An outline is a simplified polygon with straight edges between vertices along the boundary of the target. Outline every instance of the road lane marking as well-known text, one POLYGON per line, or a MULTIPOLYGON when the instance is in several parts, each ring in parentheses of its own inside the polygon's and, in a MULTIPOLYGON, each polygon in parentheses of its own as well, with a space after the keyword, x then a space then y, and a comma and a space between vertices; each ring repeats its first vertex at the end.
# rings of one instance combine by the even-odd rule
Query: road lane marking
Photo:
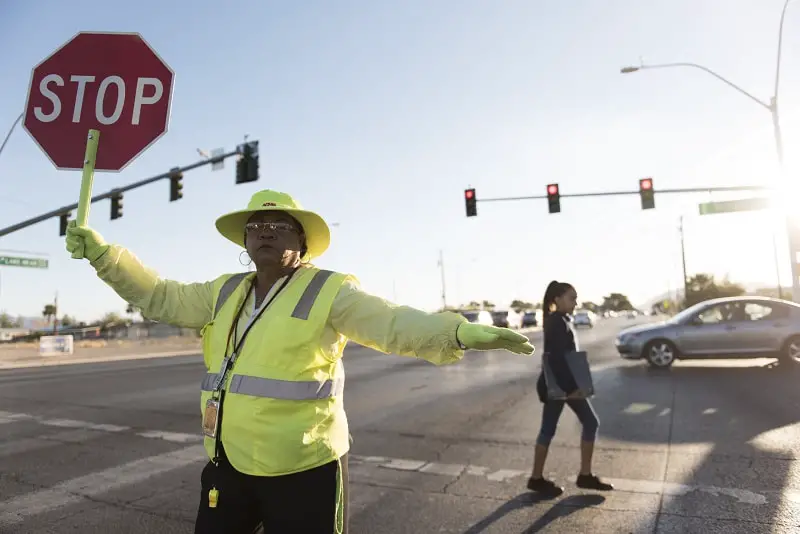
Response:
MULTIPOLYGON (((68 419, 48 419, 40 416, 22 413, 0 412, 0 424, 28 421, 47 426, 80 430, 87 430, 99 432, 116 433, 135 430, 131 427, 111 424, 94 423, 87 421, 68 419)), ((149 439, 158 439, 170 442, 184 444, 202 441, 202 436, 199 432, 195 434, 155 430, 135 431, 136 436, 149 439)), ((31 444, 38 439, 47 441, 48 439, 58 441, 58 433, 52 437, 44 436, 37 438, 27 438, 31 444)), ((0 457, 2 454, 3 448, 0 446, 0 457)), ((34 448, 42 448, 41 444, 34 448)))
POLYGON ((101 471, 96 472, 60 483, 50 488, 22 495, 0 503, 0 521, 0 526, 10 526, 22 522, 31 517, 69 505, 78 503, 88 498, 94 498, 119 488, 142 482, 153 477, 208 459, 202 445, 194 445, 179 450, 134 461, 101 471))
MULTIPOLYGON (((697 485, 657 481, 615 478, 607 478, 614 485, 617 491, 663 495, 669 497, 681 497, 694 492, 706 493, 716 497, 726 495, 738 500, 739 503, 758 506, 783 499, 800 504, 800 492, 792 491, 767 490, 760 493, 740 488, 728 488, 710 485, 697 485)), ((527 479, 530 475, 529 471, 510 469, 493 469, 483 466, 455 464, 445 464, 415 460, 372 456, 349 455, 349 459, 354 465, 365 464, 381 468, 446 476, 456 478, 464 474, 484 478, 489 481, 504 482, 517 478, 527 479)))
POLYGON ((83 443, 97 437, 100 433, 96 431, 85 429, 73 429, 43 436, 39 436, 31 438, 28 437, 9 441, 0 442, 0 458, 6 457, 18 454, 22 454, 53 447, 57 447, 67 443, 83 443))
POLYGON ((458 477, 468 468, 468 466, 455 464, 448 464, 428 463, 419 469, 420 472, 445 476, 458 477))
POLYGON ((0 424, 12 423, 17 422, 23 420, 28 420, 35 419, 31 416, 26 414, 13 413, 0 411, 0 424))
POLYGON ((130 427, 106 424, 99 424, 83 421, 67 419, 38 419, 38 422, 43 425, 67 428, 78 428, 102 431, 107 432, 119 432, 127 430, 130 430, 130 427))
POLYGON ((150 431, 140 432, 135 435, 146 438, 157 439, 177 443, 189 443, 202 441, 203 437, 199 434, 194 434, 182 433, 163 431, 152 430, 150 431))

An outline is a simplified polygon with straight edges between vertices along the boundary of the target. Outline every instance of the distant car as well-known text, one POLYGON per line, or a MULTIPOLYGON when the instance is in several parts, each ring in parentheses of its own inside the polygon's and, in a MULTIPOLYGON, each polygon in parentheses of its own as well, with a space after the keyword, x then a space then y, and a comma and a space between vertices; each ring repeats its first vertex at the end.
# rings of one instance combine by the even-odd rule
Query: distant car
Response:
POLYGON ((522 327, 529 327, 534 326, 532 327, 538 326, 537 311, 528 311, 523 314, 522 321, 522 327))
POLYGON ((490 326, 493 325, 493 320, 492 315, 489 311, 483 310, 468 310, 460 312, 462 316, 466 318, 468 322, 490 326))
POLYGON ((592 313, 588 311, 578 311, 573 314, 572 321, 574 326, 587 326, 592 329, 594 325, 594 318, 592 313))
POLYGON ((502 310, 500 311, 496 311, 492 313, 493 326, 495 326, 516 329, 522 328, 522 314, 519 313, 513 310, 502 310))
POLYGON ((783 361, 800 365, 800 305, 788 301, 766 297, 743 296, 714 299, 702 302, 686 309, 664 322, 637 326, 624 329, 618 334, 615 343, 621 357, 627 359, 645 359, 653 367, 666 368, 672 365, 676 359, 735 359, 778 356, 783 361))

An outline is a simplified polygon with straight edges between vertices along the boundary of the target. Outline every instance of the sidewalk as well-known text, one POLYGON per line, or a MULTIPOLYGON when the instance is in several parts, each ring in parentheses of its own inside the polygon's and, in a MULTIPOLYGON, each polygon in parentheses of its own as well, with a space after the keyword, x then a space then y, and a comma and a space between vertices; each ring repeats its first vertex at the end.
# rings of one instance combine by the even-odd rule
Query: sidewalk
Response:
POLYGON ((12 344, 0 345, 0 369, 6 369, 83 363, 127 360, 201 354, 200 338, 169 338, 155 340, 118 340, 83 342, 76 342, 72 355, 66 355, 43 356, 39 354, 37 345, 27 343, 23 346, 16 346, 12 344))

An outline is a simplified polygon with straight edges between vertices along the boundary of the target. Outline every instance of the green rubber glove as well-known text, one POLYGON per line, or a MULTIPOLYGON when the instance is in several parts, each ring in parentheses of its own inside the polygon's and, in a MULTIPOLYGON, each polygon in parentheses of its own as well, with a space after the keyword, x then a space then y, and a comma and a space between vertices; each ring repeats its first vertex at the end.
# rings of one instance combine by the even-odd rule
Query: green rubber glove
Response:
POLYGON ((93 262, 103 255, 108 250, 109 246, 100 234, 88 227, 78 227, 75 220, 69 222, 66 234, 66 250, 71 253, 73 259, 87 259, 91 262, 93 262))
POLYGON ((472 323, 462 323, 457 330, 457 338, 461 343, 469 349, 478 350, 495 350, 500 349, 509 351, 516 354, 524 354, 529 355, 534 353, 535 349, 526 336, 509 329, 483 325, 472 323))

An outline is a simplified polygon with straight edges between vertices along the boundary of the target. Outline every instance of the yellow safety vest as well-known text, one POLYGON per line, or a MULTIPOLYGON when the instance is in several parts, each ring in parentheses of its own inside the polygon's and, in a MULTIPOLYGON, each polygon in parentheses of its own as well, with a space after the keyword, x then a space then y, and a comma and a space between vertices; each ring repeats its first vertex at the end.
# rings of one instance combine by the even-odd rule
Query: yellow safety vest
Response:
MULTIPOLYGON (((347 276, 311 267, 302 267, 252 326, 226 379, 222 406, 221 441, 231 465, 240 472, 258 476, 277 476, 308 470, 339 458, 349 450, 348 426, 343 404, 344 369, 341 360, 346 338, 340 334, 336 342, 325 346, 321 340, 333 302, 347 276)), ((204 408, 224 359, 233 349, 225 350, 229 333, 237 312, 247 297, 255 273, 241 273, 237 275, 219 277, 215 284, 215 317, 202 330, 204 358, 208 372, 202 382, 201 413, 204 408)), ((210 459, 215 456, 215 439, 204 437, 204 445, 210 459)))

